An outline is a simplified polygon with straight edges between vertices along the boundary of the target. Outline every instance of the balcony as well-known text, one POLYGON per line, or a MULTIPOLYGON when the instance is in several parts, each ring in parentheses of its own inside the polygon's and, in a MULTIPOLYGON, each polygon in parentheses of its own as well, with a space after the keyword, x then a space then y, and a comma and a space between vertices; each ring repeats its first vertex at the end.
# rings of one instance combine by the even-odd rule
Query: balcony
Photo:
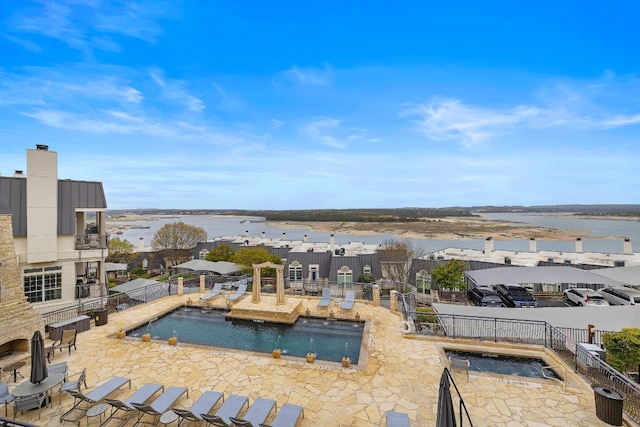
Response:
POLYGON ((108 249, 108 235, 96 234, 84 234, 80 235, 75 235, 75 249, 78 250, 103 249, 108 249))

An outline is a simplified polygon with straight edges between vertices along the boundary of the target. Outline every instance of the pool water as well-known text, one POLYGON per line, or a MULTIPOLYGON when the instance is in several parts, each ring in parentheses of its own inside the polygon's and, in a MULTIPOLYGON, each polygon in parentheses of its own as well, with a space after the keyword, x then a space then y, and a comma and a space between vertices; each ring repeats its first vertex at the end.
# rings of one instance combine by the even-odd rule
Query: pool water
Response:
MULTIPOLYGON (((542 367, 549 366, 541 359, 486 353, 469 352, 449 350, 444 350, 447 358, 451 357, 468 360, 470 364, 469 370, 475 371, 535 378, 545 378, 542 374, 542 367)), ((545 369, 545 376, 560 379, 562 378, 552 369, 545 369)))
POLYGON ((226 319, 227 310, 205 310, 189 307, 181 307, 156 320, 128 332, 128 336, 137 337, 149 332, 153 339, 166 340, 176 333, 178 342, 267 353, 271 354, 276 347, 281 349, 282 355, 305 357, 310 352, 315 353, 317 360, 340 362, 344 356, 349 357, 352 365, 358 364, 365 323, 361 322, 300 317, 293 325, 237 319, 226 319))

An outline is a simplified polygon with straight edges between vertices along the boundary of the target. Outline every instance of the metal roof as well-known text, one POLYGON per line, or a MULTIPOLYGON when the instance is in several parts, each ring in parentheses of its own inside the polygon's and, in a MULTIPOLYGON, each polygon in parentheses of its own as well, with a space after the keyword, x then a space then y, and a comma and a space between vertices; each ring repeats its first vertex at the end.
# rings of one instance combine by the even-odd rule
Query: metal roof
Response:
POLYGON ((619 286, 623 286, 624 283, 596 274, 592 272, 572 267, 556 266, 558 267, 500 267, 481 270, 468 271, 464 274, 473 281, 478 286, 491 286, 499 284, 525 284, 546 283, 550 284, 557 283, 574 283, 619 286))
POLYGON ((626 267, 618 267, 605 269, 593 270, 593 273, 603 277, 606 277, 626 284, 632 286, 640 286, 640 266, 628 266, 626 267))

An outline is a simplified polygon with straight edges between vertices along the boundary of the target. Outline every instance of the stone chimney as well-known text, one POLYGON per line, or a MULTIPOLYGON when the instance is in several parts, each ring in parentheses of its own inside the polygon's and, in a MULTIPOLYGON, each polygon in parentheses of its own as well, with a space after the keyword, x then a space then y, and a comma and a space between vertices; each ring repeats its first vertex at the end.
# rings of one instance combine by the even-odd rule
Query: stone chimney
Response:
POLYGON ((487 237, 485 240, 484 249, 484 253, 487 255, 492 253, 493 251, 493 241, 491 237, 487 237))
POLYGON ((334 253, 335 245, 335 237, 333 233, 330 236, 329 244, 329 248, 332 253, 334 253))
POLYGON ((303 238, 303 242, 307 242, 308 240, 308 236, 305 234, 303 238))
POLYGON ((143 238, 139 238, 138 248, 139 252, 144 252, 145 245, 144 244, 144 240, 143 238))
POLYGON ((4 355, 1 362, 4 366, 29 354, 30 340, 36 330, 40 330, 44 337, 45 334, 43 317, 32 307, 25 297, 20 273, 17 263, 12 225, 12 215, 0 213, 0 322, 3 331, 0 337, 0 355, 4 355))
POLYGON ((286 240, 286 232, 284 232, 283 231, 281 240, 284 240, 282 241, 286 240))
POLYGON ((583 251, 583 243, 581 238, 579 236, 577 239, 576 237, 575 248, 575 252, 578 253, 582 253, 583 251))
POLYGON ((261 238, 264 239, 266 238, 266 232, 263 231, 261 235, 261 238))
POLYGON ((628 255, 632 255, 633 253, 632 248, 632 244, 630 238, 628 238, 628 237, 624 239, 623 244, 623 254, 628 255))
POLYGON ((535 253, 537 250, 536 243, 536 239, 535 237, 531 237, 529 241, 529 252, 535 253))
POLYGON ((23 172, 22 170, 15 170, 13 176, 15 178, 26 178, 26 176, 23 172))

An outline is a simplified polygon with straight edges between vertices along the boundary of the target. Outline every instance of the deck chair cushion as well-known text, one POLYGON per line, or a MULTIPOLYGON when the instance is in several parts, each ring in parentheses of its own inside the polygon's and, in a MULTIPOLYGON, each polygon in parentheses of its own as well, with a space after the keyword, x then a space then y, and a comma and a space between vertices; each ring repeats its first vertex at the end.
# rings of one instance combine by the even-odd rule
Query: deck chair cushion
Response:
POLYGON ((230 417, 236 417, 248 402, 248 398, 244 396, 234 395, 230 395, 225 401, 221 407, 216 411, 215 415, 211 415, 201 414, 202 418, 208 422, 216 426, 221 426, 223 427, 231 425, 230 417))
POLYGON ((260 427, 294 427, 297 423, 301 416, 304 417, 303 407, 301 406, 288 403, 284 403, 278 412, 274 420, 270 425, 264 424, 260 424, 260 427))
POLYGON ((408 414, 404 413, 392 411, 387 411, 386 414, 387 427, 408 427, 410 426, 408 414))
POLYGON ((202 421, 203 419, 201 414, 208 414, 220 399, 223 398, 223 393, 215 391, 205 391, 192 405, 188 410, 175 408, 172 409, 178 416, 190 421, 196 421, 194 422, 202 421))
POLYGON ((234 417, 230 417, 230 420, 236 425, 242 427, 251 427, 249 426, 257 427, 259 424, 264 422, 276 405, 276 401, 271 399, 259 397, 251 405, 242 419, 234 417))

